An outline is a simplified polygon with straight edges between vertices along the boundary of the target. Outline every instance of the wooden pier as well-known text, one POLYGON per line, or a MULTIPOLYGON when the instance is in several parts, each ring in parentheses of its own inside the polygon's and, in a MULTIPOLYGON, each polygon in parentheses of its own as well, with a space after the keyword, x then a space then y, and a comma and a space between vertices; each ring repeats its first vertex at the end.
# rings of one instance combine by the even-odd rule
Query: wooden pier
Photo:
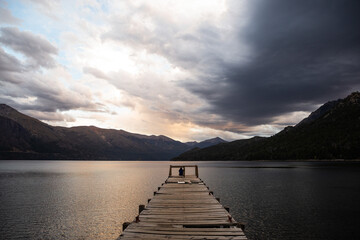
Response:
POLYGON ((123 228, 123 232, 118 239, 219 239, 247 239, 243 231, 244 225, 237 222, 223 206, 219 203, 219 199, 215 198, 212 193, 198 175, 198 168, 196 165, 176 166, 171 165, 168 178, 154 194, 153 198, 148 200, 148 206, 139 205, 139 216, 131 223, 124 223, 123 228), (194 175, 186 175, 186 169, 195 168, 194 175), (181 166, 184 170, 184 176, 179 176, 178 171, 181 166), (177 172, 173 175, 173 169, 177 172))

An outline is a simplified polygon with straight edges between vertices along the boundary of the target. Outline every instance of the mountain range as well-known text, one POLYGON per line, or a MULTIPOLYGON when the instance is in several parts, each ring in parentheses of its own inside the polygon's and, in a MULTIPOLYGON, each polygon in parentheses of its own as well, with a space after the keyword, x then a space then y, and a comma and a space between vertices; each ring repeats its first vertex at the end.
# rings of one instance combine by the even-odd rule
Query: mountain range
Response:
POLYGON ((186 144, 192 148, 205 148, 211 146, 216 145, 220 143, 226 143, 228 142, 218 137, 217 137, 215 138, 214 138, 202 141, 203 142, 195 142, 197 141, 189 142, 184 143, 186 144))
POLYGON ((165 136, 150 136, 132 133, 121 130, 108 129, 104 129, 92 126, 83 126, 67 128, 65 127, 52 126, 21 113, 5 104, 0 104, 0 159, 67 159, 102 160, 168 160, 194 147, 206 147, 225 141, 220 138, 211 139, 201 142, 182 143, 165 136))
POLYGON ((49 125, 19 112, 7 105, 0 103, 0 159, 50 159, 107 160, 167 160, 172 159, 177 160, 271 160, 308 159, 360 159, 360 92, 355 92, 345 98, 329 102, 325 104, 294 126, 288 126, 278 133, 270 137, 256 137, 231 142, 227 142, 220 138, 209 139, 202 142, 189 142, 183 143, 162 135, 158 136, 150 136, 132 133, 121 130, 105 129, 92 126, 83 126, 67 128, 49 125))
POLYGON ((303 159, 360 159, 360 92, 355 92, 345 98, 329 102, 323 105, 296 125, 287 127, 278 133, 270 137, 254 137, 249 139, 239 140, 227 143, 222 143, 217 145, 204 148, 194 148, 173 159, 174 160, 280 160, 303 159))

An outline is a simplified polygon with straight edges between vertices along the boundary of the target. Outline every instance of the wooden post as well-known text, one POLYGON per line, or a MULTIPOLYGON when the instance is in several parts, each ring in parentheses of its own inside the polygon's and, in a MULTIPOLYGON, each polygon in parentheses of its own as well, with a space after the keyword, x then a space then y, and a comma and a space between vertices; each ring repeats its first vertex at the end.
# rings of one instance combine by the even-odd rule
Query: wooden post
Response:
POLYGON ((150 197, 147 201, 149 203, 151 201, 150 197))
POLYGON ((160 189, 160 187, 158 187, 158 192, 160 189))
POLYGON ((230 208, 227 206, 224 207, 227 212, 230 212, 230 208))
MULTIPOLYGON (((196 164, 195 169, 195 173, 196 177, 199 177, 198 170, 198 166, 196 164)), ((200 180, 201 180, 201 179, 200 178, 200 180)))
POLYGON ((156 191, 154 191, 154 197, 156 195, 156 191))
POLYGON ((238 228, 239 226, 242 230, 243 232, 245 229, 245 224, 240 222, 238 222, 237 225, 238 228))
POLYGON ((217 201, 220 202, 220 198, 216 198, 217 201))
POLYGON ((213 195, 213 191, 211 191, 210 190, 209 195, 213 195))
POLYGON ((184 169, 183 174, 184 178, 186 176, 185 171, 186 167, 184 165, 183 167, 184 169))
POLYGON ((139 205, 139 214, 145 209, 145 205, 139 205))
POLYGON ((124 222, 123 225, 122 230, 124 231, 130 224, 130 222, 124 222))
POLYGON ((169 172, 169 178, 172 174, 172 165, 170 165, 169 172))

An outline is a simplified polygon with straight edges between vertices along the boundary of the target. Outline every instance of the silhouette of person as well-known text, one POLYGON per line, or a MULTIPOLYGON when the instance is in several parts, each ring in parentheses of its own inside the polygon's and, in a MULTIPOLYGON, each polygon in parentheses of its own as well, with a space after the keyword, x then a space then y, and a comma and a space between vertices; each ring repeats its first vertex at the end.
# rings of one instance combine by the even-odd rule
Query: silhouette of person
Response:
POLYGON ((179 176, 183 176, 184 171, 182 167, 180 167, 179 172, 179 176))

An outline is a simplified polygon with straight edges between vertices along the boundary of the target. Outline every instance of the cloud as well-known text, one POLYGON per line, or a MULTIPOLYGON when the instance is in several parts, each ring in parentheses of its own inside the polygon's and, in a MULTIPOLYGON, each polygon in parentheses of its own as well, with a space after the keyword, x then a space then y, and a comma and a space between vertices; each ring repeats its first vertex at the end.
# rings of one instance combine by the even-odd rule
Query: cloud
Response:
POLYGON ((14 57, 9 54, 7 54, 0 46, 0 71, 3 72, 3 71, 8 72, 21 72, 22 70, 22 65, 20 61, 15 57, 14 57))
POLYGON ((33 3, 43 7, 44 8, 48 9, 52 9, 60 3, 60 1, 58 0, 49 1, 45 0, 30 0, 30 2, 34 2, 33 3))
POLYGON ((0 87, 2 84, 9 83, 19 83, 21 78, 21 75, 25 69, 25 68, 19 60, 15 57, 7 53, 0 47, 0 87))
POLYGON ((55 122, 53 121, 60 122, 74 122, 75 120, 75 118, 74 118, 68 114, 64 114, 60 112, 48 112, 32 110, 28 110, 23 112, 37 119, 44 120, 42 121, 55 122))
POLYGON ((36 9, 38 12, 54 20, 59 20, 58 15, 61 11, 62 6, 62 2, 59 0, 54 0, 50 1, 44 0, 27 0, 29 1, 25 1, 24 4, 27 4, 27 7, 36 9))
POLYGON ((21 23, 21 20, 13 16, 9 10, 4 8, 0 7, 0 24, 4 23, 7 24, 13 24, 17 25, 21 23))
POLYGON ((69 77, 69 75, 63 68, 59 67, 45 74, 29 73, 25 75, 22 83, 12 87, 13 92, 18 93, 25 97, 29 98, 28 104, 23 103, 21 108, 24 110, 32 110, 48 112, 65 111, 73 109, 85 109, 89 111, 96 110, 101 106, 92 101, 91 89, 82 89, 73 84, 67 88, 66 85, 59 77, 69 77))
MULTIPOLYGON (((224 1, 215 1, 205 3, 197 0, 196 4, 206 4, 196 9, 190 2, 185 2, 178 10, 172 6, 176 1, 168 5, 164 3, 151 4, 141 1, 137 5, 130 2, 123 3, 121 13, 112 15, 109 19, 111 28, 101 36, 105 44, 111 40, 136 52, 145 52, 147 56, 144 65, 139 65, 144 59, 140 57, 135 57, 136 65, 142 70, 134 76, 130 75, 123 71, 116 71, 106 77, 98 72, 91 71, 93 75, 103 79, 108 79, 110 83, 133 96, 143 99, 152 111, 174 121, 193 122, 206 127, 211 127, 219 129, 227 129, 230 124, 226 124, 226 120, 220 116, 215 116, 210 112, 211 98, 215 98, 224 86, 224 72, 222 66, 232 65, 234 61, 241 63, 246 62, 250 51, 246 44, 236 38, 238 32, 233 29, 242 28, 243 23, 235 24, 229 24, 229 18, 226 13, 227 8, 224 1), (159 65, 166 66, 167 72, 162 69, 156 72, 156 65, 148 67, 149 62, 154 63, 158 59, 165 59, 159 65), (208 88, 208 94, 204 97, 192 88, 200 85, 202 89, 208 88), (175 68, 183 74, 174 74, 175 68), (184 11, 188 3, 190 9, 184 11), (219 92, 212 91, 216 87, 219 92), (227 126, 219 126, 224 123, 227 126)), ((231 130, 243 128, 239 123, 232 123, 231 130)), ((239 21, 245 19, 244 12, 237 14, 239 21)), ((246 10, 246 5, 240 4, 246 10)))
POLYGON ((53 55, 57 55, 58 51, 56 47, 43 37, 32 33, 27 31, 21 31, 17 28, 13 27, 5 27, 1 29, 0 42, 6 46, 11 48, 14 50, 23 54, 30 60, 29 62, 30 66, 37 68, 41 66, 41 67, 50 68, 56 65, 53 55))
POLYGON ((11 100, 19 103, 19 110, 32 110, 48 112, 64 111, 72 109, 84 109, 91 110, 97 108, 96 104, 93 103, 91 98, 78 93, 72 89, 64 88, 58 81, 54 80, 51 82, 51 86, 49 86, 48 81, 41 76, 35 75, 38 80, 34 81, 30 81, 27 76, 23 79, 24 81, 18 84, 8 85, 6 91, 0 90, 0 95, 6 95, 11 100))
POLYGON ((101 104, 94 103, 91 88, 71 82, 71 76, 64 68, 60 66, 50 69, 46 72, 42 72, 34 71, 15 57, 9 54, 0 47, 0 98, 1 102, 12 106, 21 111, 26 111, 36 117, 40 117, 41 120, 46 120, 51 121, 60 120, 61 116, 64 121, 72 121, 70 117, 61 115, 58 111, 65 111, 73 109, 85 109, 88 111, 96 111, 102 108, 101 104), (64 81, 68 79, 68 84, 64 81))
POLYGON ((213 81, 205 81, 198 84, 185 82, 184 87, 202 98, 207 99, 211 106, 208 112, 217 114, 231 121, 252 125, 271 123, 281 115, 297 111, 311 111, 319 104, 339 97, 343 97, 353 90, 359 87, 360 65, 360 32, 358 31, 360 20, 360 3, 356 1, 283 1, 278 0, 274 1, 254 1, 249 21, 239 34, 238 41, 244 42, 252 50, 247 62, 220 63, 219 68, 223 70, 223 75, 217 75, 213 81))
MULTIPOLYGON (((312 111, 320 103, 344 96, 359 86, 358 82, 360 57, 359 50, 360 40, 358 28, 359 18, 359 4, 355 1, 344 2, 340 1, 316 1, 266 1, 228 1, 223 9, 215 12, 200 10, 198 15, 187 17, 166 6, 160 7, 142 2, 137 5, 129 4, 123 7, 129 14, 118 14, 110 17, 111 29, 101 37, 105 40, 112 40, 136 49, 142 49, 165 58, 172 65, 187 71, 191 77, 177 81, 176 89, 180 88, 204 100, 207 105, 200 109, 209 116, 214 114, 218 117, 199 119, 196 115, 188 116, 191 120, 204 126, 241 132, 247 127, 275 122, 283 115, 299 111, 312 111)), ((152 94, 152 90, 139 95, 152 94)))
POLYGON ((176 1, 160 2, 152 3, 145 1, 141 1, 137 4, 134 4, 130 1, 122 5, 123 13, 115 14, 109 17, 111 29, 102 35, 102 39, 107 40, 113 40, 132 47, 136 49, 145 49, 150 52, 165 57, 170 63, 187 70, 190 70, 204 74, 205 66, 208 66, 207 71, 212 70, 206 73, 208 76, 215 72, 219 72, 219 68, 210 68, 224 62, 233 61, 233 58, 239 59, 243 58, 248 54, 246 46, 243 46, 241 42, 236 41, 235 35, 238 31, 233 32, 227 21, 229 20, 226 14, 226 6, 225 1, 184 1, 180 4, 176 1), (232 45, 232 49, 225 49, 232 45), (198 4, 198 9, 194 6, 198 4), (177 9, 175 5, 180 5, 177 9))
POLYGON ((83 70, 84 73, 92 75, 97 78, 107 80, 109 80, 109 77, 104 73, 100 70, 92 67, 84 67, 83 70))

